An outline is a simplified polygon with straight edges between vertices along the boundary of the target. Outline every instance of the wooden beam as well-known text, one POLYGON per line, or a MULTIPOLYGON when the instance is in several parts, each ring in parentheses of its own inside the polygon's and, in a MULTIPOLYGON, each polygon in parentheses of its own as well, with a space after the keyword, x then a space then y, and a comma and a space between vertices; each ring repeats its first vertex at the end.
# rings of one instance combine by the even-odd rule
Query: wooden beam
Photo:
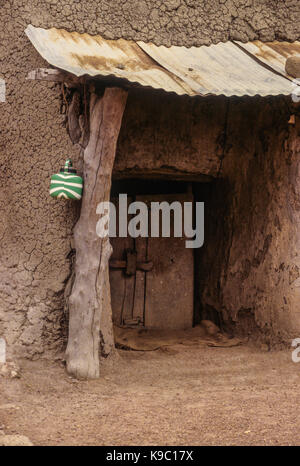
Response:
POLYGON ((26 80, 40 80, 54 82, 58 82, 74 84, 74 85, 84 83, 84 77, 78 77, 69 73, 56 69, 38 68, 40 69, 33 70, 28 73, 26 80))
MULTIPOLYGON (((144 262, 137 262, 136 265, 134 272, 137 270, 140 270, 146 272, 151 271, 153 268, 153 262, 151 261, 146 261, 144 262)), ((127 269, 127 261, 119 260, 111 260, 109 263, 109 267, 113 269, 127 269)))
MULTIPOLYGON (((96 233, 96 224, 99 219, 96 210, 98 203, 110 200, 111 179, 116 150, 116 146, 127 97, 127 92, 119 88, 106 88, 103 96, 101 97, 92 92, 90 96, 90 135, 89 142, 84 152, 84 190, 80 217, 74 229, 74 243, 76 251, 75 274, 75 280, 69 300, 69 335, 66 353, 67 371, 78 378, 99 378, 100 321, 102 312, 106 314, 106 321, 111 325, 111 309, 108 274, 108 263, 112 249, 108 238, 99 238, 96 233)), ((113 336, 112 330, 104 332, 113 336)))

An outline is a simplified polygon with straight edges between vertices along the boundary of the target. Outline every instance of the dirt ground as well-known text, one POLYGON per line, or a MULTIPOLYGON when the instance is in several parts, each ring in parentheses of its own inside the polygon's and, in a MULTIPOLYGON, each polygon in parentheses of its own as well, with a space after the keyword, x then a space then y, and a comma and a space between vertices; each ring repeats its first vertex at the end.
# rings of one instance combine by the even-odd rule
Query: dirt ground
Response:
POLYGON ((36 445, 190 445, 300 445, 300 409, 299 400, 300 364, 292 363, 290 350, 268 351, 248 345, 230 348, 194 347, 179 347, 150 352, 118 351, 118 358, 102 365, 102 379, 90 381, 77 381, 67 375, 62 362, 20 360, 21 379, 0 379, 0 427, 9 435, 19 434, 26 436, 36 445))

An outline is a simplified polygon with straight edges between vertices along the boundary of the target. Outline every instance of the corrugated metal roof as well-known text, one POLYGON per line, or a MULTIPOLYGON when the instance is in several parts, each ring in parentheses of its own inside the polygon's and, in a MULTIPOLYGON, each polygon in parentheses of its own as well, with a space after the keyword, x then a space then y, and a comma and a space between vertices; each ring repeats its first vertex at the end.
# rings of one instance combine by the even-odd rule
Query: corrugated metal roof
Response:
POLYGON ((300 52, 300 43, 277 43, 275 48, 273 43, 264 44, 258 41, 246 44, 230 42, 214 45, 188 48, 175 46, 169 48, 148 43, 123 40, 106 40, 99 36, 91 36, 87 34, 71 33, 53 28, 46 30, 29 25, 25 32, 39 53, 52 65, 78 76, 88 75, 93 76, 113 76, 138 84, 175 93, 181 95, 186 94, 191 96, 222 95, 228 96, 257 95, 290 95, 295 87, 284 71, 284 64, 287 57, 300 52), (282 76, 278 75, 279 67, 282 76))
POLYGON ((238 42, 237 43, 239 46, 252 55, 256 57, 257 60, 267 65, 279 73, 286 77, 289 77, 285 71, 285 63, 287 58, 296 55, 300 55, 300 42, 298 41, 291 43, 285 42, 281 42, 277 41, 264 43, 259 41, 254 41, 246 43, 238 42))
POLYGON ((290 94, 291 85, 288 80, 277 75, 260 64, 243 51, 234 43, 230 42, 207 46, 186 48, 173 46, 169 48, 163 46, 157 47, 152 44, 147 44, 138 42, 141 48, 145 51, 165 68, 189 84, 196 93, 201 95, 212 94, 218 95, 223 94, 227 96, 235 95, 237 96, 248 95, 252 96, 257 94, 262 95, 267 95, 290 94))

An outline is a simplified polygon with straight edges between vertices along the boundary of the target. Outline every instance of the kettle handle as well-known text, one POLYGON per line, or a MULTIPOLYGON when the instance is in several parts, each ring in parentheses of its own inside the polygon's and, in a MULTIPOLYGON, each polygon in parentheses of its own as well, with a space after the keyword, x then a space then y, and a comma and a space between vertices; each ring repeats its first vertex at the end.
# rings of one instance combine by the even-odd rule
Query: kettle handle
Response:
POLYGON ((71 166, 72 168, 72 161, 71 159, 67 159, 65 163, 64 170, 64 171, 68 172, 68 170, 71 166))

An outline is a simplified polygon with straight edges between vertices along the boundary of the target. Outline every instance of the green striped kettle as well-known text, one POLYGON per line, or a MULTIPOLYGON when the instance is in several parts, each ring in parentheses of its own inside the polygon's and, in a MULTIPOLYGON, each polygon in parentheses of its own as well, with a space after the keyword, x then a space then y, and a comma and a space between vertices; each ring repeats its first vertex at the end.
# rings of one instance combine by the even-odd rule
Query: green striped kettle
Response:
POLYGON ((51 176, 50 191, 50 195, 59 199, 71 199, 80 200, 82 196, 83 186, 83 179, 76 174, 76 170, 72 167, 72 163, 71 159, 67 159, 64 168, 60 168, 60 173, 51 176))

